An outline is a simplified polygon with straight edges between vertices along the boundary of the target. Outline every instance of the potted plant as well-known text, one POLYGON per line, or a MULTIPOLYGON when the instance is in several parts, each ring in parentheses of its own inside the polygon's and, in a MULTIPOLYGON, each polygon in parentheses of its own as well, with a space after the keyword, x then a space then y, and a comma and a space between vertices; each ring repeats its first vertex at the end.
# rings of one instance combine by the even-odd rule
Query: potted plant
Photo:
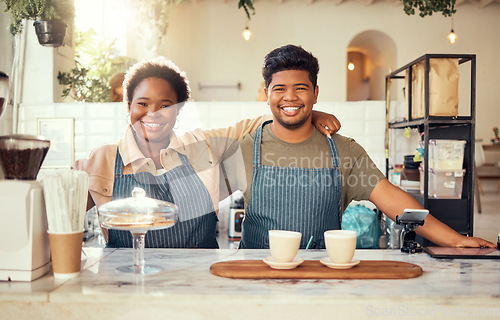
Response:
POLYGON ((66 32, 67 24, 74 18, 74 7, 71 0, 0 0, 0 2, 5 2, 6 6, 4 12, 10 12, 11 16, 11 22, 9 28, 10 34, 15 35, 22 32, 23 25, 22 23, 24 19, 31 20, 35 20, 34 24, 40 45, 56 47, 62 45, 66 32))
POLYGON ((75 32, 74 40, 75 58, 75 67, 69 71, 63 72, 59 71, 57 78, 60 84, 64 86, 62 97, 69 96, 77 101, 94 102, 111 102, 109 81, 112 75, 123 72, 137 61, 128 57, 115 55, 116 50, 115 45, 115 40, 108 42, 104 40, 99 40, 94 30, 90 30, 85 32, 75 32))

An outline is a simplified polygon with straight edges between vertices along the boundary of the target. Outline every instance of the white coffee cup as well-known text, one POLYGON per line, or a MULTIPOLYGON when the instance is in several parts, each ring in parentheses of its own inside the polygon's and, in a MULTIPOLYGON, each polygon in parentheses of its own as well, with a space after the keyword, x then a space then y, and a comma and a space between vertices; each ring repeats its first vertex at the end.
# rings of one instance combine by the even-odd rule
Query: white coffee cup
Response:
POLYGON ((351 262, 355 252, 357 235, 356 231, 346 230, 329 230, 324 232, 324 237, 326 249, 328 255, 332 263, 337 264, 345 264, 351 262))
POLYGON ((289 231, 283 230, 269 230, 269 245, 272 257, 277 262, 292 262, 296 256, 298 252, 300 246, 301 236, 302 236, 300 232, 289 231))

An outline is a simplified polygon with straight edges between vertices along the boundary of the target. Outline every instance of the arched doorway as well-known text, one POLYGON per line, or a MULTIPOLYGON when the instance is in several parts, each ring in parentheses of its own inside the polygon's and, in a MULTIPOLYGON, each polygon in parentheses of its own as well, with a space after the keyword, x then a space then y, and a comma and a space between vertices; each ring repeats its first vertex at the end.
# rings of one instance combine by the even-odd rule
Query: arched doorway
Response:
POLYGON ((367 30, 356 35, 349 44, 346 51, 347 82, 347 101, 370 100, 385 100, 385 75, 396 68, 396 46, 393 40, 386 34, 380 31, 374 30, 367 30))

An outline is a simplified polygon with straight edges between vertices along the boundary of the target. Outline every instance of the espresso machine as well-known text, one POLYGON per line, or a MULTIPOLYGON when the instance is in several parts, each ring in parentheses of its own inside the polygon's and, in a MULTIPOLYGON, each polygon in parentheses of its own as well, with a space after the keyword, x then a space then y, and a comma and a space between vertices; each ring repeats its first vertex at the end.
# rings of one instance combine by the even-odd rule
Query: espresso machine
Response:
POLYGON ((28 135, 5 135, 0 137, 0 166, 6 179, 0 181, 0 280, 7 281, 32 281, 46 274, 51 269, 49 243, 47 229, 47 222, 42 184, 36 180, 39 171, 50 145, 50 141, 42 138, 28 135))

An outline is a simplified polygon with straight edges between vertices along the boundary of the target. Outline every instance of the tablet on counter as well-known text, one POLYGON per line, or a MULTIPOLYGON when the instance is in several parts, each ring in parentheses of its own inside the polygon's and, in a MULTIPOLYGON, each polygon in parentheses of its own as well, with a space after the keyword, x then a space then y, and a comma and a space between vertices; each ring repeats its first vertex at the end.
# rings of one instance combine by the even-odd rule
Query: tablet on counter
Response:
POLYGON ((429 246, 422 249, 434 258, 460 259, 500 259, 500 250, 496 248, 467 248, 445 247, 429 246))

